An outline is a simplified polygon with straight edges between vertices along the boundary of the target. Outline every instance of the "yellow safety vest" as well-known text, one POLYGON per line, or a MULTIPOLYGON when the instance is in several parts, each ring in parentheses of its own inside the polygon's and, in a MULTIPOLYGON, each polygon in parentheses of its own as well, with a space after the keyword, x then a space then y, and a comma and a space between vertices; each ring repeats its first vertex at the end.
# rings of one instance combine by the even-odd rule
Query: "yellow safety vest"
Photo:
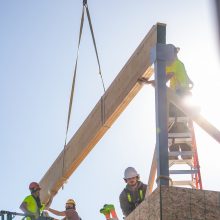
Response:
MULTIPOLYGON (((140 189, 138 190, 141 201, 143 200, 143 191, 144 190, 140 189)), ((131 195, 128 191, 127 193, 127 197, 129 202, 131 203, 132 201, 131 195)))
POLYGON ((166 69, 166 74, 173 73, 174 75, 170 80, 170 87, 171 89, 175 89, 179 88, 188 89, 189 87, 189 78, 186 72, 184 64, 178 59, 177 59, 170 64, 172 65, 167 66, 166 69))
MULTIPOLYGON (((44 203, 43 205, 42 203, 42 207, 39 209, 37 205, 37 203, 33 196, 31 195, 28 196, 22 201, 27 204, 27 210, 32 213, 35 214, 36 214, 40 215, 41 211, 43 211, 45 207, 44 203)), ((31 218, 29 217, 25 218, 28 220, 31 220, 31 218)))

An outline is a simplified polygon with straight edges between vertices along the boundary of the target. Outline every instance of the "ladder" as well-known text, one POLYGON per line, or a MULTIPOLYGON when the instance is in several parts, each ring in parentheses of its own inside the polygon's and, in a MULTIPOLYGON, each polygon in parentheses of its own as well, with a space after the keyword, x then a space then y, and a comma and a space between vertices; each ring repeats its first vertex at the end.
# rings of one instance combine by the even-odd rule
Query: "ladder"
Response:
POLYGON ((189 187, 195 189, 202 189, 202 182, 199 162, 197 150, 195 134, 192 120, 188 117, 174 105, 171 102, 169 105, 168 130, 168 140, 169 170, 169 174, 172 180, 171 184, 174 186, 182 186, 189 187), (183 180, 182 175, 184 178, 183 180))

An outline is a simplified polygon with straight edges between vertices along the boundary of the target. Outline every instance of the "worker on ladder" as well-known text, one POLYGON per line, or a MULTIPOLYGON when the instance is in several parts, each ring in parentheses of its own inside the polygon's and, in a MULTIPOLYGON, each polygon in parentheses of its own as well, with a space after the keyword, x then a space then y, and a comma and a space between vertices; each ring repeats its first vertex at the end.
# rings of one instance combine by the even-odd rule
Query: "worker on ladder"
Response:
POLYGON ((143 183, 140 181, 140 177, 136 170, 132 167, 129 167, 125 169, 124 174, 124 181, 125 181, 127 185, 126 186, 121 193, 119 197, 120 203, 121 208, 123 213, 125 217, 129 215, 140 203, 144 200, 147 188, 147 185, 143 183))
MULTIPOLYGON (((20 206, 20 208, 25 214, 29 216, 30 217, 26 217, 26 220, 36 219, 40 219, 39 218, 43 212, 45 205, 41 203, 40 198, 40 191, 41 189, 38 183, 37 182, 33 182, 29 184, 29 189, 31 193, 31 195, 27 196, 23 201, 20 206)), ((48 205, 52 202, 50 201, 46 204, 48 205)))
POLYGON ((188 92, 192 89, 194 84, 193 83, 191 79, 189 77, 186 71, 184 64, 179 60, 178 55, 177 55, 181 48, 173 46, 174 51, 173 55, 171 59, 167 61, 166 66, 167 81, 170 80, 170 85, 169 87, 174 90, 179 95, 183 95, 188 94, 188 92))
MULTIPOLYGON (((171 59, 167 61, 166 66, 167 81, 169 81, 169 87, 173 90, 174 90, 177 95, 181 98, 185 98, 187 96, 191 96, 191 88, 192 90, 194 84, 187 74, 184 64, 179 60, 178 55, 177 55, 180 49, 180 48, 173 46, 175 47, 172 47, 174 51, 171 59)), ((185 117, 185 114, 181 111, 174 105, 172 103, 168 103, 168 113, 169 117, 185 117)), ((179 151, 179 147, 182 151, 191 151, 191 146, 185 143, 180 143, 182 144, 173 144, 169 147, 170 151, 179 151)), ((177 132, 182 133, 187 130, 188 130, 187 124, 181 123, 181 126, 176 123, 175 124, 171 129, 169 132, 173 133, 173 131, 177 132)), ((182 159, 191 159, 191 156, 182 156, 182 159)), ((170 156, 170 159, 177 159, 177 157, 175 156, 170 156)))
MULTIPOLYGON (((173 90, 174 90, 176 94, 180 96, 182 98, 187 95, 191 95, 191 88, 192 90, 194 84, 193 83, 191 79, 189 77, 187 73, 184 65, 179 59, 177 55, 180 49, 181 48, 175 47, 173 47, 173 51, 174 50, 172 58, 167 61, 166 66, 167 81, 169 81, 169 87, 173 90)), ((171 103, 169 110, 169 111, 172 115, 170 116, 178 116, 176 107, 172 104, 171 103), (173 108, 174 106, 174 110, 173 108)))
MULTIPOLYGON (((171 44, 169 44, 165 46, 171 50, 169 50, 170 52, 168 58, 167 56, 166 65, 166 82, 168 82, 170 89, 172 89, 180 98, 184 98, 187 96, 191 96, 191 88, 192 90, 194 84, 187 74, 184 64, 179 60, 178 55, 177 55, 180 49, 171 44)), ((178 109, 175 105, 171 103, 167 103, 167 113, 168 118, 171 117, 177 118, 178 117, 186 117, 184 113, 178 109)), ((181 125, 177 124, 179 123, 174 123, 174 125, 169 128, 168 127, 169 132, 174 133, 183 133, 188 130, 187 124, 181 123, 181 125)), ((191 145, 190 147, 187 143, 175 144, 175 143, 170 146, 169 145, 169 150, 177 152, 181 150, 182 151, 191 151, 191 145)), ((143 82, 155 86, 155 80, 150 80, 143 78, 142 78, 138 81, 143 82)), ((182 155, 182 159, 191 159, 192 157, 193 156, 186 155, 182 155)), ((178 159, 178 157, 176 156, 169 156, 169 159, 174 160, 178 159)))

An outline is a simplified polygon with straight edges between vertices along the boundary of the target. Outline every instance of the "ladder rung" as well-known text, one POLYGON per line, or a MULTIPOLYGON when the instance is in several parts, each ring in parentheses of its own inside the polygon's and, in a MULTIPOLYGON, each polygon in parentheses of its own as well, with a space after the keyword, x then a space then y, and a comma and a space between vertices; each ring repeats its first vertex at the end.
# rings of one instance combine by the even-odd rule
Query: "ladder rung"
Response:
POLYGON ((184 160, 180 159, 177 159, 173 160, 169 160, 169 167, 172 167, 173 165, 186 164, 190 167, 193 168, 193 160, 191 159, 184 160))
POLYGON ((168 155, 171 156, 179 156, 177 155, 186 156, 192 156, 193 154, 193 152, 191 151, 171 151, 173 152, 168 152, 168 155))
POLYGON ((189 138, 190 137, 191 139, 192 136, 190 132, 185 132, 187 133, 168 133, 168 138, 189 138))
POLYGON ((189 119, 188 117, 176 117, 178 118, 173 117, 169 117, 169 124, 173 123, 174 121, 178 122, 182 122, 186 123, 190 120, 189 119))
POLYGON ((169 174, 197 174, 198 172, 198 170, 196 169, 192 170, 169 170, 169 174))
MULTIPOLYGON (((185 143, 192 144, 192 138, 176 138, 178 139, 174 139, 174 143, 185 143)), ((168 140, 168 144, 172 144, 173 143, 173 139, 169 138, 168 140)))

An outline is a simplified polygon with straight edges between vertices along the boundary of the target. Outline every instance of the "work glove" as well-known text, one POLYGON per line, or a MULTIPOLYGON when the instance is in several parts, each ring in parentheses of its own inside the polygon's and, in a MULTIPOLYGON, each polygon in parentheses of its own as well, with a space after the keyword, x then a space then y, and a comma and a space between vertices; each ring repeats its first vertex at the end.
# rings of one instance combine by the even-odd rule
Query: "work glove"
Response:
POLYGON ((194 83, 190 80, 189 81, 189 85, 188 85, 190 90, 194 87, 194 83))

